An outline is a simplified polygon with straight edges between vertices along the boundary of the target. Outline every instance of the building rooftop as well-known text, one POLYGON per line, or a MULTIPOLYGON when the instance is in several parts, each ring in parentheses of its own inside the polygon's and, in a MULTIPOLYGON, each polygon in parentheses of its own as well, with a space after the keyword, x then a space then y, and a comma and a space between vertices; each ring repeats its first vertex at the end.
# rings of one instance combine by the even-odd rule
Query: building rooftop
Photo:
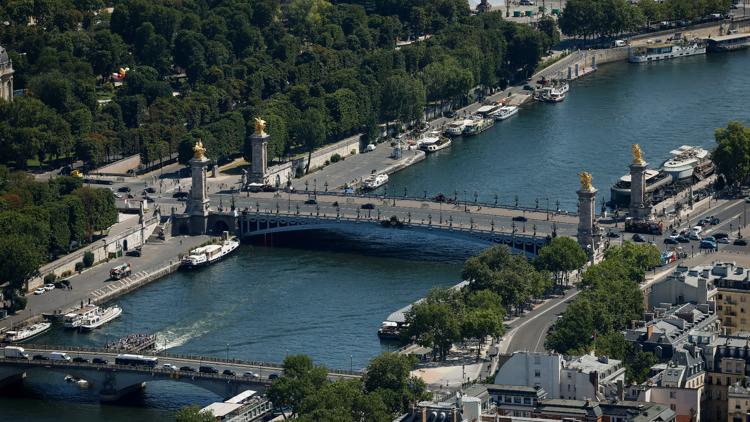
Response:
POLYGON ((590 354, 587 354, 566 362, 565 364, 565 368, 578 370, 579 372, 587 374, 595 372, 602 374, 606 374, 611 371, 620 367, 622 362, 620 360, 610 359, 603 356, 597 357, 590 354))

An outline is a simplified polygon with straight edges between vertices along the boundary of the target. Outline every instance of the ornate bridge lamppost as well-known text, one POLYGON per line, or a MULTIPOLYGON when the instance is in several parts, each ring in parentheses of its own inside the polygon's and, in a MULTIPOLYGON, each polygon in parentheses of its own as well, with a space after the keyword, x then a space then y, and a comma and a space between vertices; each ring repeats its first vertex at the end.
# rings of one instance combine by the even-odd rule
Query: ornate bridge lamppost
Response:
POLYGON ((298 215, 299 217, 300 211, 299 204, 296 204, 296 215, 298 215))
POLYGON ((476 191, 474 191, 474 204, 476 205, 478 202, 478 192, 476 191))
POLYGON ((496 208, 498 205, 498 196, 496 193, 494 196, 494 204, 496 208))
POLYGON ((449 229, 452 229, 453 223, 452 215, 450 215, 449 218, 449 229))
POLYGON ((304 184, 305 184, 305 193, 307 193, 308 192, 309 182, 307 179, 304 184))
POLYGON ((313 181, 314 188, 313 189, 313 194, 316 195, 317 195, 317 181, 316 177, 313 181))
POLYGON ((405 199, 407 196, 407 188, 405 185, 404 190, 404 195, 403 195, 405 199))
POLYGON ((515 204, 515 208, 518 208, 519 199, 518 195, 515 195, 514 200, 515 204))
POLYGON ((324 188, 326 193, 328 192, 328 185, 329 187, 327 180, 324 184, 324 188))

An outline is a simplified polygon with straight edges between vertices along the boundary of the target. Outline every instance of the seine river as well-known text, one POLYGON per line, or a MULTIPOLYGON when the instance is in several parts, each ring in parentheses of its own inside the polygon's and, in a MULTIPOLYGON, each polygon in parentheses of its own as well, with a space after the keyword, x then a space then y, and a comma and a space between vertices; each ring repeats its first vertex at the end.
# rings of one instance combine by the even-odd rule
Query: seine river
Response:
MULTIPOLYGON (((380 323, 390 313, 424 295, 431 287, 452 285, 459 281, 462 260, 478 246, 426 238, 384 239, 374 232, 363 235, 308 232, 304 237, 276 237, 272 246, 244 245, 240 253, 222 263, 193 273, 177 273, 117 300, 124 310, 123 317, 91 334, 78 334, 56 330, 42 338, 38 342, 98 346, 132 332, 156 333, 161 345, 173 352, 233 357, 254 360, 281 361, 286 354, 307 353, 318 362, 334 368, 363 368, 371 357, 392 347, 379 342, 375 333, 380 323)), ((576 173, 585 169, 593 174, 594 183, 608 200, 609 186, 628 170, 631 143, 640 143, 646 159, 658 167, 670 150, 683 144, 713 147, 713 130, 734 119, 750 124, 750 73, 750 51, 727 54, 696 57, 642 66, 619 63, 601 67, 597 73, 574 83, 567 99, 560 104, 533 104, 480 136, 454 142, 453 146, 392 177, 388 188, 400 191, 457 194, 473 199, 473 191, 490 202, 497 193, 502 203, 511 203, 518 194, 521 204, 531 204, 540 197, 540 208, 559 200, 562 208, 575 209, 576 173)), ((220 398, 192 386, 171 382, 151 382, 136 402, 101 406, 91 393, 62 382, 61 375, 30 374, 22 389, 0 399, 0 411, 7 420, 158 421, 169 419, 176 408, 189 403, 207 404, 220 398)))

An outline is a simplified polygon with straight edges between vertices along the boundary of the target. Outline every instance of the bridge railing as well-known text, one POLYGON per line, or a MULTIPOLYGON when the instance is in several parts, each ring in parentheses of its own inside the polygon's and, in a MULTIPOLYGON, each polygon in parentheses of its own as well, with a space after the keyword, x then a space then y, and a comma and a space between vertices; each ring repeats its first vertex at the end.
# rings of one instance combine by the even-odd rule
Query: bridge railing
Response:
MULTIPOLYGON (((378 194, 371 192, 353 194, 335 191, 325 191, 300 190, 292 192, 295 194, 302 194, 316 196, 332 196, 346 198, 362 198, 376 200, 385 200, 389 201, 398 200, 407 200, 421 202, 439 203, 441 202, 447 205, 465 206, 480 206, 483 208, 491 208, 515 210, 523 212, 528 212, 551 213, 557 215, 577 216, 577 213, 565 210, 552 208, 552 204, 547 205, 544 198, 539 199, 540 203, 539 206, 529 206, 518 204, 505 204, 498 202, 475 201, 470 199, 466 200, 462 200, 460 196, 454 198, 444 194, 446 201, 436 201, 434 196, 394 195, 382 194, 378 194)), ((288 192, 278 191, 276 196, 281 197, 288 192)))
MULTIPOLYGON (((277 363, 258 361, 251 361, 239 359, 229 359, 211 356, 200 356, 194 355, 163 352, 150 353, 145 351, 137 353, 140 355, 154 357, 160 357, 184 360, 189 360, 200 363, 205 362, 209 362, 223 364, 239 365, 251 367, 260 367, 273 368, 282 370, 283 366, 277 363)), ((63 352, 74 352, 110 354, 120 354, 124 352, 112 349, 77 346, 68 346, 62 347, 53 345, 31 344, 23 344, 25 348, 33 350, 42 350, 50 352, 56 351, 63 352)), ((335 375, 350 375, 361 376, 362 372, 337 369, 328 369, 329 373, 335 375)), ((38 361, 41 362, 52 362, 50 361, 38 361)))

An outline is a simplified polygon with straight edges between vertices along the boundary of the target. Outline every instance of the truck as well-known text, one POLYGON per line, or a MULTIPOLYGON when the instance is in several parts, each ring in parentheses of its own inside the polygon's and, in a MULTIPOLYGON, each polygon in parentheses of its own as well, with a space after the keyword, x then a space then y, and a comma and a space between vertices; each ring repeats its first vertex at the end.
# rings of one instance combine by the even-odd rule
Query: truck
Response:
POLYGON ((663 223, 660 221, 652 221, 636 219, 630 217, 625 220, 625 231, 627 232, 647 234, 656 235, 663 235, 663 223))
POLYGON ((4 349, 4 355, 6 359, 24 359, 28 360, 29 356, 23 347, 11 346, 6 346, 4 349))
POLYGON ((114 280, 119 280, 128 276, 131 275, 131 267, 129 263, 125 263, 110 269, 110 278, 114 280))
POLYGON ((69 362, 72 360, 70 356, 66 353, 60 352, 51 352, 48 357, 49 357, 49 360, 54 361, 62 361, 69 362))

